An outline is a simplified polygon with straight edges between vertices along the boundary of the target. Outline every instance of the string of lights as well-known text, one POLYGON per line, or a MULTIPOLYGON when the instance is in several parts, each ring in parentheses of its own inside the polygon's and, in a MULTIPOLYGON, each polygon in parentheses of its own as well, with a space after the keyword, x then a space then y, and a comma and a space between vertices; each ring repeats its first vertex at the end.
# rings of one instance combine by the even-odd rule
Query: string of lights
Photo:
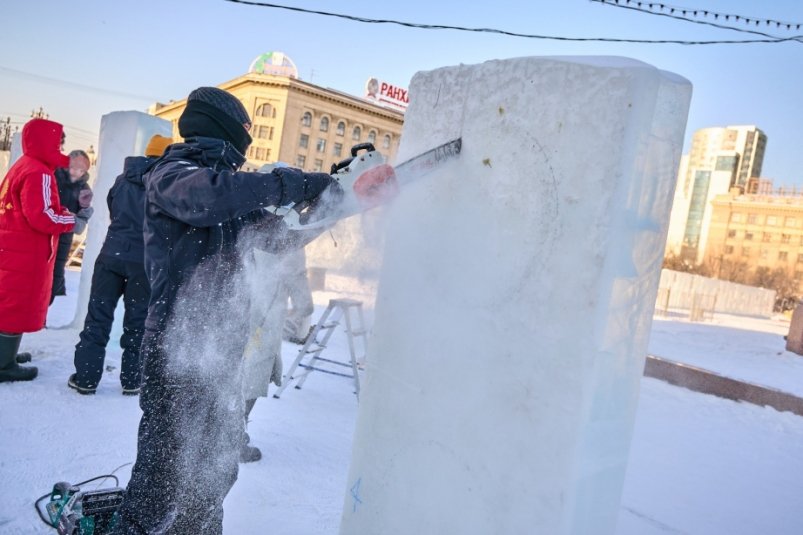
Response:
POLYGON ((591 0, 589 1, 613 5, 620 7, 628 6, 635 7, 654 12, 666 12, 670 14, 677 14, 688 17, 711 17, 715 20, 720 20, 741 22, 747 25, 753 25, 758 26, 762 25, 770 26, 774 25, 777 29, 796 30, 800 30, 803 23, 798 23, 778 20, 770 18, 747 16, 729 13, 723 13, 705 9, 679 6, 663 3, 651 2, 640 0, 591 0))
MULTIPOLYGON (((689 18, 669 12, 663 12, 651 10, 648 6, 661 6, 668 7, 664 4, 654 4, 646 3, 647 7, 638 7, 645 2, 626 0, 589 0, 589 1, 609 6, 632 10, 651 15, 661 16, 698 24, 745 33, 753 34, 771 38, 779 38, 779 36, 769 34, 764 32, 725 25, 713 22, 689 18)), ((803 36, 798 35, 789 39, 794 41, 803 42, 803 36)), ((687 11, 682 11, 681 13, 687 13, 687 11)), ((692 12, 697 14, 697 11, 692 12)))
POLYGON ((605 42, 626 43, 659 44, 701 45, 724 44, 769 43, 777 43, 800 40, 800 36, 786 37, 770 37, 762 39, 724 40, 713 40, 631 39, 596 37, 574 37, 528 34, 492 28, 476 28, 438 24, 425 24, 408 22, 389 19, 374 19, 345 14, 314 10, 293 6, 246 0, 223 0, 234 3, 258 7, 280 9, 297 12, 339 18, 357 22, 373 24, 389 24, 412 28, 432 30, 450 30, 483 33, 490 33, 514 37, 533 39, 580 42, 605 42))

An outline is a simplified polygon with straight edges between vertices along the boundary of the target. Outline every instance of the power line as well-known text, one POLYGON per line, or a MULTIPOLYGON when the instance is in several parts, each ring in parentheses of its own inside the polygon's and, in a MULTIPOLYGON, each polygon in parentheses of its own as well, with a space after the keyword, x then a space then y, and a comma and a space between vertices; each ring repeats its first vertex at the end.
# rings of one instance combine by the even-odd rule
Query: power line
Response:
POLYGON ((28 72, 1 66, 0 71, 5 71, 20 76, 43 82, 59 84, 63 86, 79 89, 96 93, 114 95, 139 100, 155 102, 160 100, 155 97, 141 95, 105 89, 60 79, 48 77, 28 72))
POLYGON ((658 44, 672 44, 695 45, 757 43, 775 43, 798 40, 798 37, 736 40, 712 40, 702 41, 680 40, 623 39, 617 38, 591 37, 572 37, 526 34, 491 28, 474 28, 450 25, 413 23, 389 19, 374 19, 344 14, 314 10, 291 6, 244 0, 223 0, 228 2, 259 7, 280 9, 297 12, 339 18, 357 22, 373 24, 390 24, 413 28, 435 30, 451 30, 484 33, 490 33, 522 38, 563 41, 588 42, 608 42, 658 44))
MULTIPOLYGON (((779 39, 780 37, 763 32, 730 26, 708 21, 698 20, 675 14, 676 11, 684 16, 688 13, 697 16, 698 10, 669 7, 665 4, 659 4, 630 0, 621 0, 624 4, 617 0, 588 0, 591 2, 599 3, 609 6, 632 10, 652 15, 661 16, 698 24, 745 33, 753 34, 767 37, 775 39, 779 39), (668 13, 654 11, 654 9, 668 9, 668 13), (641 7, 643 5, 648 7, 641 7)), ((786 40, 802 42, 801 36, 794 36, 786 40)), ((711 14, 712 12, 699 10, 700 14, 711 14)))
MULTIPOLYGON (((91 131, 63 123, 57 120, 53 120, 63 126, 66 133, 73 136, 91 140, 98 138, 99 134, 91 131)), ((29 118, 26 120, 21 121, 17 120, 13 120, 9 121, 9 124, 21 127, 25 125, 31 119, 29 118)))
POLYGON ((715 20, 722 19, 729 22, 732 19, 737 22, 743 22, 746 24, 753 24, 757 26, 764 24, 767 26, 775 25, 777 29, 800 30, 803 23, 799 23, 784 21, 768 18, 747 16, 729 13, 725 13, 699 8, 691 8, 663 3, 634 0, 589 0, 598 2, 617 5, 618 7, 635 6, 652 11, 656 9, 662 12, 665 10, 671 14, 679 13, 684 16, 701 17, 706 17, 710 16, 715 20))

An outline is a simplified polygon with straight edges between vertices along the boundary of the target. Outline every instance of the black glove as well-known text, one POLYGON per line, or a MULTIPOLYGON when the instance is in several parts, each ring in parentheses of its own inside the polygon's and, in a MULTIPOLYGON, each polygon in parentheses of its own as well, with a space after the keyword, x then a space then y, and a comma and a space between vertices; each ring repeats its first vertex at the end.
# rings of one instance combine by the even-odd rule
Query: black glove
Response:
POLYGON ((342 194, 342 189, 337 181, 330 175, 323 173, 306 173, 304 176, 303 191, 303 201, 311 201, 319 197, 324 190, 331 185, 333 193, 336 189, 342 194))

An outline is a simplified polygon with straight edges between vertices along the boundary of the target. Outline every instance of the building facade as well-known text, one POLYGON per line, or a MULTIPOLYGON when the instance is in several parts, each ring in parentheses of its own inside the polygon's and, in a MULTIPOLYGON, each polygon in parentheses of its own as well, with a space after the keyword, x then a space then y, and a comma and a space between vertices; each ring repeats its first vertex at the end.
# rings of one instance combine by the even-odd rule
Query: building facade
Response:
MULTIPOLYGON (((332 165, 348 157, 353 145, 370 142, 393 164, 398 151, 404 113, 375 104, 364 99, 302 81, 293 76, 250 72, 242 76, 218 86, 240 99, 252 118, 251 134, 253 142, 246 155, 249 169, 255 169, 266 163, 281 161, 304 170, 329 172, 332 165)), ((174 139, 181 139, 178 130, 178 120, 186 105, 186 99, 166 104, 157 103, 150 107, 149 113, 172 122, 174 139)))
POLYGON ((704 262, 712 268, 715 274, 724 275, 717 272, 740 264, 750 271, 763 266, 772 270, 781 268, 803 288, 803 192, 791 190, 768 195, 758 194, 745 194, 734 188, 729 194, 717 196, 712 202, 712 214, 704 262))
POLYGON ((734 187, 743 192, 758 188, 767 140, 766 135, 755 126, 728 126, 702 129, 694 133, 689 154, 685 155, 680 166, 667 239, 666 253, 683 257, 694 263, 699 263, 705 257, 712 211, 712 201, 716 196, 726 194, 734 187))

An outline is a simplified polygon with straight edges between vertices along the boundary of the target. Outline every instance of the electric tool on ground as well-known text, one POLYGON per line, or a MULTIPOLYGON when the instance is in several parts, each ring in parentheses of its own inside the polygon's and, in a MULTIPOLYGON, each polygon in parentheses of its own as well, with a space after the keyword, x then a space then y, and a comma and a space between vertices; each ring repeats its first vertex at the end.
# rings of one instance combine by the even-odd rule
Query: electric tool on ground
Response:
POLYGON ((123 500, 124 490, 119 487, 91 490, 82 490, 81 486, 96 480, 111 477, 117 481, 116 476, 100 476, 74 485, 63 481, 55 484, 50 494, 44 495, 36 501, 35 506, 40 517, 45 523, 56 529, 59 535, 104 535, 110 533, 117 520, 117 510, 123 500), (44 507, 47 517, 43 513, 39 504, 48 497, 49 501, 44 507))

